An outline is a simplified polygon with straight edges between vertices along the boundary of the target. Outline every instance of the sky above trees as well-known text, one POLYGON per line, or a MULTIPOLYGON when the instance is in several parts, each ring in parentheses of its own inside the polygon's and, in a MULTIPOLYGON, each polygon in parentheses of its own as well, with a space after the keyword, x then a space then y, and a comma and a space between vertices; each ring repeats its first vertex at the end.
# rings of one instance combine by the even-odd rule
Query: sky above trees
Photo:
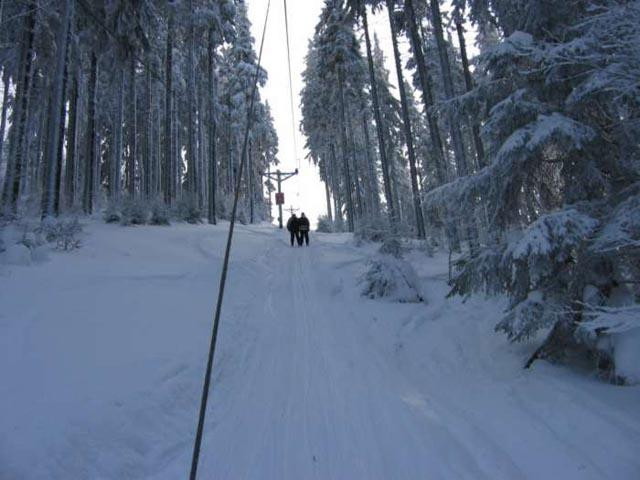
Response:
MULTIPOLYGON (((284 6, 282 0, 272 0, 263 56, 263 66, 269 74, 269 80, 262 90, 262 95, 270 103, 279 140, 279 156, 282 171, 291 171, 297 167, 296 157, 301 167, 299 177, 283 183, 287 209, 291 206, 302 209, 313 222, 326 211, 324 192, 317 169, 304 158, 307 152, 303 150, 305 140, 298 127, 301 118, 299 94, 303 86, 301 75, 304 69, 304 57, 307 52, 308 42, 312 36, 325 0, 296 0, 288 2, 288 9, 294 100, 295 104, 297 156, 294 152, 294 144, 291 120, 287 63, 284 6)), ((248 3, 249 17, 252 23, 253 36, 258 40, 261 36, 268 0, 253 0, 248 3)), ((376 15, 371 17, 371 27, 378 36, 386 52, 391 52, 390 37, 388 22, 383 15, 376 15)), ((393 69, 392 57, 387 54, 387 68, 393 69)), ((407 46, 403 44, 400 49, 406 53, 407 46)), ((395 75, 391 80, 395 84, 395 75)), ((274 211, 274 219, 278 216, 274 211)))
MULTIPOLYGON (((262 64, 269 74, 269 81, 262 89, 262 95, 270 104, 279 140, 279 156, 282 171, 291 171, 298 167, 297 158, 301 167, 299 178, 283 183, 287 208, 293 207, 305 212, 312 222, 325 213, 324 189, 321 183, 317 168, 305 159, 304 138, 298 127, 301 119, 300 104, 300 92, 303 86, 302 75, 304 68, 304 57, 325 0, 288 0, 288 9, 292 75, 295 110, 297 156, 294 152, 294 142, 291 121, 287 64, 284 4, 282 0, 272 0, 271 4, 262 64)), ((386 67, 389 71, 394 72, 391 39, 388 21, 383 11, 370 17, 370 28, 377 35, 385 54, 386 67)), ((261 37, 268 0, 253 0, 248 3, 249 18, 252 23, 252 34, 258 41, 261 37)), ((408 54, 408 39, 401 37, 398 45, 404 57, 408 54)), ((472 33, 467 41, 471 55, 476 54, 472 33)), ((390 75, 390 82, 397 87, 396 75, 390 75)), ((278 217, 274 205, 274 220, 278 217)), ((473 27, 466 26, 471 31, 473 27)))

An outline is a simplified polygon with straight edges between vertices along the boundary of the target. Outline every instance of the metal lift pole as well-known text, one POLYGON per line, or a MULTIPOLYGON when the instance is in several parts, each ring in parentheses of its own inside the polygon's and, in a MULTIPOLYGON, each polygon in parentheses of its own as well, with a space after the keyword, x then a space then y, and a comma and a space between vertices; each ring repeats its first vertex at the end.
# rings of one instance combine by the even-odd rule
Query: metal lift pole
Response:
MULTIPOLYGON (((279 228, 282 229, 283 227, 283 220, 282 203, 278 197, 277 204, 278 202, 278 206, 279 216, 278 214, 279 228)), ((277 189, 279 194, 281 194, 282 172, 278 169, 276 173, 277 175, 277 189)))
POLYGON ((281 183, 285 181, 294 176, 298 174, 298 168, 293 172, 282 172, 278 169, 275 174, 267 173, 268 178, 276 181, 277 185, 277 198, 279 217, 278 216, 279 228, 282 229, 283 227, 283 215, 282 206, 284 202, 280 200, 282 197, 281 183))

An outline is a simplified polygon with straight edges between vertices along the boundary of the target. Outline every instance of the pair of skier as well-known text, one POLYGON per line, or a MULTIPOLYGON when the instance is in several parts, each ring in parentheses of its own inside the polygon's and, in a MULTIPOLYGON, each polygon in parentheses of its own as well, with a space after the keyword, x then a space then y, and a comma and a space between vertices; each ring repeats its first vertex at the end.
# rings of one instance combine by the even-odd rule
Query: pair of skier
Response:
POLYGON ((287 223, 287 229, 290 233, 291 246, 294 246, 294 239, 300 247, 302 246, 304 241, 308 247, 309 243, 309 236, 310 224, 308 219, 303 212, 299 218, 294 214, 292 214, 287 223))

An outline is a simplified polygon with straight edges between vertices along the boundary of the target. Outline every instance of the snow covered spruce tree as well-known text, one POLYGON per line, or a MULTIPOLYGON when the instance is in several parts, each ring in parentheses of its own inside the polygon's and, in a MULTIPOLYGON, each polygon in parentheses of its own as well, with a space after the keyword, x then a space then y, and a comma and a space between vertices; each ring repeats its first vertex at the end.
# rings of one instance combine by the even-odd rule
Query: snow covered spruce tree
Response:
POLYGON ((311 160, 318 164, 327 189, 328 207, 339 229, 345 209, 348 229, 355 229, 367 238, 375 238, 389 231, 390 224, 396 230, 423 237, 422 209, 417 167, 419 163, 414 153, 409 114, 414 100, 405 95, 406 119, 402 120, 402 104, 394 97, 384 65, 384 57, 374 37, 373 42, 369 34, 365 2, 330 1, 326 3, 308 52, 306 69, 304 73, 305 86, 302 92, 303 129, 307 137, 311 160), (358 19, 362 21, 366 41, 367 61, 363 59, 356 33, 358 19), (380 216, 381 192, 385 201, 386 215, 380 216), (407 139, 411 139, 411 145, 407 147, 407 139), (407 158, 405 151, 413 154, 407 158), (331 196, 334 207, 331 212, 331 196))
MULTIPOLYGON (((129 1, 73 0, 45 4, 44 0, 30 0, 22 2, 2 2, 3 31, 0 55, 3 89, 2 118, 0 122, 0 209, 5 219, 28 215, 56 216, 68 212, 94 213, 108 205, 108 218, 119 219, 125 206, 152 213, 174 208, 178 215, 197 222, 206 209, 210 222, 223 215, 230 189, 219 191, 226 166, 238 164, 239 149, 219 148, 235 142, 246 122, 246 108, 236 104, 236 119, 228 129, 219 127, 229 93, 237 103, 250 94, 246 79, 252 77, 256 60, 244 0, 129 1)), ((276 159, 277 139, 268 107, 259 99, 256 109, 251 152, 251 166, 242 195, 249 219, 260 220, 266 213, 261 176, 276 159)))
POLYGON ((565 359, 570 352, 587 351, 597 359, 599 368, 616 380, 615 361, 616 341, 640 325, 627 314, 616 315, 637 305, 639 293, 637 281, 640 268, 640 153, 637 141, 640 110, 637 81, 640 70, 640 33, 636 27, 640 18, 639 2, 558 2, 553 9, 543 8, 542 2, 471 2, 470 9, 481 32, 488 19, 500 28, 503 39, 482 54, 477 86, 468 93, 453 100, 461 110, 472 104, 489 112, 483 123, 483 139, 486 150, 486 166, 473 175, 466 175, 427 194, 427 204, 433 211, 456 210, 460 213, 477 211, 479 199, 487 210, 493 237, 477 255, 461 260, 451 293, 467 295, 476 290, 509 294, 510 306, 496 328, 516 341, 525 340, 541 330, 548 330, 547 338, 527 363, 528 367, 536 358, 565 359))
POLYGON ((369 29, 367 7, 369 5, 376 6, 380 4, 380 1, 368 2, 364 0, 348 0, 347 5, 351 10, 356 19, 361 19, 365 42, 368 68, 371 103, 373 111, 373 116, 376 126, 376 135, 381 167, 384 192, 390 221, 393 222, 395 217, 395 209, 391 185, 390 171, 389 166, 390 162, 387 155, 387 144, 386 137, 382 128, 382 115, 378 90, 378 82, 376 78, 371 38, 369 29))
POLYGON ((334 197, 334 218, 339 227, 343 220, 343 207, 346 211, 347 230, 353 231, 356 226, 374 223, 379 220, 379 183, 377 171, 377 159, 370 145, 371 126, 369 100, 365 93, 366 72, 358 42, 353 31, 353 22, 343 2, 333 1, 326 3, 310 45, 304 74, 305 86, 302 92, 303 129, 307 137, 312 160, 319 164, 323 178, 334 197))

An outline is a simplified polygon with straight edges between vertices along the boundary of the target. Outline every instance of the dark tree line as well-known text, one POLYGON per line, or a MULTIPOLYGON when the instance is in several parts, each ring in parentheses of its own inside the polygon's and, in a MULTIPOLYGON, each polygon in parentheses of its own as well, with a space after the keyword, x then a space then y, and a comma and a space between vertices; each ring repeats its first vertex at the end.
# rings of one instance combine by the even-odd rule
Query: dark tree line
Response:
MULTIPOLYGON (((41 0, 2 1, 0 11, 2 29, 0 53, 3 93, 0 145, 1 212, 6 219, 27 215, 56 216, 65 212, 93 213, 109 204, 115 205, 124 201, 161 202, 167 207, 186 206, 194 212, 204 212, 211 223, 226 215, 234 177, 239 161, 239 143, 246 120, 250 81, 258 64, 244 0, 135 1, 67 0, 52 3, 41 0)), ((243 191, 241 212, 261 217, 267 215, 261 175, 276 161, 277 139, 267 103, 258 101, 251 137, 251 168, 243 191)), ((260 83, 266 82, 266 72, 260 72, 260 83)))

